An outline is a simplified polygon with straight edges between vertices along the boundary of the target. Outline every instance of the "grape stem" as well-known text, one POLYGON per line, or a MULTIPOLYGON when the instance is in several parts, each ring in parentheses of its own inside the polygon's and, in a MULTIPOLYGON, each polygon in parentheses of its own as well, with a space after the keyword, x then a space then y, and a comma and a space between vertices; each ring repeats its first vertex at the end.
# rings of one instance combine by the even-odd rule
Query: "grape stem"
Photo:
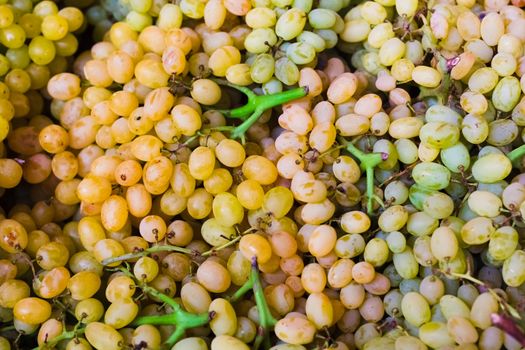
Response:
POLYGON ((220 79, 212 79, 220 85, 227 86, 237 90, 245 94, 248 99, 247 103, 243 106, 228 110, 216 110, 226 116, 226 117, 240 119, 243 121, 239 126, 235 127, 231 135, 232 139, 243 138, 246 132, 259 118, 265 111, 272 108, 286 103, 296 99, 304 97, 308 94, 308 87, 303 87, 297 88, 273 94, 265 95, 257 95, 248 88, 243 86, 239 86, 220 79))
POLYGON ((169 245, 157 245, 146 249, 131 253, 125 254, 119 256, 108 258, 101 261, 102 265, 107 266, 116 263, 146 256, 154 253, 167 251, 172 252, 178 252, 188 254, 199 254, 195 251, 190 249, 169 245))
POLYGON ((517 166, 517 161, 521 159, 525 154, 525 145, 521 145, 520 147, 516 148, 507 154, 507 156, 514 166, 517 166))
POLYGON ((376 152, 367 154, 360 150, 350 142, 341 137, 337 139, 345 146, 346 150, 359 160, 361 169, 366 172, 367 194, 367 213, 372 215, 373 211, 373 200, 376 200, 379 204, 383 204, 381 200, 375 195, 374 190, 374 173, 375 167, 388 158, 388 154, 382 152, 380 153, 376 152))
POLYGON ((195 256, 200 256, 204 257, 209 256, 214 254, 218 251, 222 249, 226 248, 237 243, 241 239, 242 235, 239 235, 227 242, 220 246, 211 248, 211 249, 202 253, 195 250, 180 247, 171 245, 158 245, 136 252, 125 254, 118 256, 102 260, 102 265, 107 266, 119 262, 135 259, 155 253, 168 251, 171 252, 178 252, 195 256))
POLYGON ((266 349, 270 347, 269 331, 276 325, 277 321, 272 315, 265 298, 263 289, 259 275, 259 270, 256 257, 252 258, 250 275, 248 280, 229 298, 229 301, 233 303, 243 297, 248 291, 253 290, 254 295, 259 317, 259 325, 256 338, 255 339, 253 349, 257 350, 263 342, 266 349))
POLYGON ((33 349, 34 350, 41 350, 54 349, 56 345, 60 342, 64 340, 72 339, 77 337, 85 332, 85 327, 81 328, 76 326, 74 330, 68 331, 64 330, 61 334, 56 337, 33 349))
MULTIPOLYGON (((154 288, 147 285, 147 284, 142 283, 138 286, 142 289, 142 291, 158 299, 165 304, 171 307, 173 311, 170 313, 163 315, 140 316, 133 321, 130 326, 134 327, 142 325, 175 325, 175 330, 166 341, 165 344, 169 349, 179 340, 184 336, 186 330, 208 324, 215 315, 215 312, 203 313, 196 314, 185 311, 178 302, 165 294, 160 292, 154 288)), ((129 277, 135 279, 133 275, 125 268, 117 269, 129 277)))

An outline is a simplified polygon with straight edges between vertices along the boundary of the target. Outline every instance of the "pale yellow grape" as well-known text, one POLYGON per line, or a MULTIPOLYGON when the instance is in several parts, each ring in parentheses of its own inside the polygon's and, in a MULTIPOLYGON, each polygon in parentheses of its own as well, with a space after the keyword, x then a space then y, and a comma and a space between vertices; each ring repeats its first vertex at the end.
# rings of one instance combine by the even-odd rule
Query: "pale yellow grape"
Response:
POLYGON ((505 52, 500 52, 493 56, 491 63, 491 67, 501 76, 510 76, 516 71, 517 67, 517 63, 516 58, 512 54, 505 52))
POLYGON ((85 333, 86 338, 93 347, 98 350, 119 350, 123 341, 123 336, 112 327, 106 324, 99 322, 91 322, 86 326, 85 333))
POLYGON ((458 344, 463 345, 463 344, 476 343, 478 339, 478 332, 468 319, 456 316, 449 319, 447 323, 447 328, 450 334, 458 344))
POLYGON ((455 343, 451 336, 449 335, 446 324, 442 322, 436 321, 433 321, 426 323, 419 328, 419 339, 426 345, 432 348, 449 347, 453 346, 455 343))
POLYGON ((505 24, 501 16, 496 12, 490 12, 482 19, 480 29, 480 33, 483 40, 490 46, 496 46, 500 38, 505 32, 505 24))
POLYGON ((324 256, 331 252, 335 245, 337 237, 336 231, 331 226, 325 225, 319 225, 313 232, 310 238, 308 245, 309 250, 312 255, 318 257, 324 256))
POLYGON ((321 329, 332 324, 334 311, 331 303, 329 298, 323 293, 314 293, 309 295, 306 301, 305 310, 307 318, 315 325, 317 329, 321 329))
POLYGON ((370 119, 366 116, 361 115, 357 114, 347 114, 337 119, 335 126, 337 129, 339 134, 343 136, 355 136, 364 134, 369 131, 370 125, 370 119))
POLYGON ((393 255, 393 260, 395 268, 399 275, 405 279, 413 278, 417 276, 419 269, 419 264, 415 258, 411 248, 407 246, 402 253, 397 253, 393 255))
POLYGON ((507 76, 502 78, 498 83, 494 89, 492 96, 492 101, 495 108, 501 111, 508 112, 512 110, 520 100, 521 92, 520 81, 515 77, 511 76, 507 76))
POLYGON ((370 218, 364 213, 360 211, 350 211, 342 215, 340 221, 341 228, 347 233, 353 234, 357 234, 366 232, 370 227, 371 223, 370 218))
POLYGON ((367 39, 367 43, 374 48, 378 49, 388 40, 394 37, 395 34, 393 30, 392 24, 387 22, 388 23, 382 23, 378 24, 372 28, 368 35, 367 39))
POLYGON ((366 20, 362 19, 356 19, 350 20, 345 22, 344 31, 340 34, 340 38, 345 41, 350 43, 354 43, 364 41, 367 37, 371 30, 370 25, 366 20))
POLYGON ((379 61, 382 65, 387 66, 391 66, 395 62, 403 57, 405 53, 406 48, 404 43, 399 39, 394 37, 384 42, 379 51, 379 61))
POLYGON ((468 113, 476 114, 480 115, 487 111, 488 107, 488 102, 484 95, 478 92, 469 91, 463 92, 460 98, 460 103, 462 108, 468 113))
POLYGON ((497 260, 504 261, 512 255, 516 249, 518 240, 518 234, 516 230, 510 226, 503 226, 497 228, 490 238, 488 249, 490 256, 497 260))
POLYGON ((497 72, 492 68, 488 67, 484 67, 475 71, 470 77, 468 81, 468 85, 470 90, 484 94, 489 92, 493 90, 496 86, 498 82, 499 77, 497 72))
POLYGON ((204 339, 197 337, 190 337, 179 340, 171 349, 172 350, 184 350, 188 349, 197 350, 208 350, 208 347, 204 339))
POLYGON ((291 316, 279 320, 275 326, 275 333, 278 338, 286 343, 298 345, 304 344, 308 344, 312 342, 316 332, 316 329, 313 323, 307 319, 291 316))
POLYGON ((457 238, 453 230, 448 227, 441 227, 434 230, 434 231, 431 237, 431 245, 432 255, 439 260, 444 260, 451 259, 455 257, 459 248, 457 238))
POLYGON ((470 194, 468 201, 468 205, 474 212, 480 216, 484 216, 490 218, 499 215, 502 204, 501 199, 493 193, 486 191, 475 191, 470 194))
POLYGON ((478 328, 485 329, 491 326, 491 321, 490 314, 498 312, 499 306, 497 300, 491 293, 486 292, 479 295, 475 300, 471 308, 470 317, 471 322, 478 328))
POLYGON ((250 27, 254 29, 261 28, 267 28, 271 27, 276 24, 277 18, 276 13, 272 9, 265 7, 257 7, 247 12, 245 19, 246 24, 250 27))
POLYGON ((334 251, 337 256, 341 258, 351 258, 355 257, 359 255, 364 251, 365 247, 365 242, 363 237, 359 234, 347 234, 337 239, 334 251))
POLYGON ((522 250, 515 250, 509 258, 505 260, 502 271, 503 278, 506 284, 512 287, 517 287, 521 285, 525 282, 525 252, 522 250))
POLYGON ((212 208, 214 216, 220 224, 225 226, 230 227, 241 222, 244 216, 244 209, 238 199, 233 194, 226 192, 217 195, 214 197, 212 208))
POLYGON ((275 28, 275 32, 278 36, 287 41, 292 39, 298 36, 302 32, 305 25, 307 17, 304 11, 298 8, 291 8, 279 17, 276 23, 275 28))
POLYGON ((406 1, 402 0, 396 0, 395 3, 396 12, 400 15, 402 16, 406 16, 407 18, 411 18, 415 13, 417 9, 418 5, 418 4, 417 0, 410 0, 406 1))
POLYGON ((409 215, 405 208, 400 205, 395 205, 386 209, 380 216, 378 222, 379 227, 385 232, 390 232, 397 231, 404 227, 407 222, 409 215))
POLYGON ((461 232, 461 236, 464 242, 468 244, 481 244, 487 242, 490 238, 490 236, 494 233, 495 229, 492 222, 489 218, 482 217, 478 217, 470 220, 462 227, 461 232))
POLYGON ((221 298, 217 298, 212 301, 208 308, 208 312, 215 312, 215 315, 210 322, 210 327, 213 332, 216 336, 225 335, 234 335, 237 329, 237 317, 234 309, 232 305, 225 299, 221 298))
POLYGON ((424 123, 421 119, 413 117, 405 117, 399 119, 393 120, 390 124, 388 132, 390 136, 397 139, 406 138, 406 139, 418 136, 420 130, 424 123))
POLYGON ((422 66, 416 66, 412 71, 412 79, 418 84, 424 87, 433 88, 437 87, 440 83, 442 78, 441 73, 435 69, 431 67, 420 65, 422 66))
POLYGON ((124 299, 125 298, 116 300, 111 304, 107 308, 106 312, 104 316, 104 323, 116 329, 122 328, 129 324, 135 318, 138 313, 139 309, 138 305, 130 298, 124 299))
POLYGON ((401 306, 403 313, 403 315, 408 322, 414 326, 418 327, 426 322, 430 321, 430 308, 427 301, 423 297, 421 294, 415 292, 411 292, 404 295, 403 299, 401 302, 401 306))
POLYGON ((472 173, 475 179, 478 181, 486 183, 493 183, 501 180, 507 177, 510 173, 512 169, 512 165, 509 159, 503 154, 498 154, 492 153, 484 156, 480 158, 473 163, 472 169, 472 173))

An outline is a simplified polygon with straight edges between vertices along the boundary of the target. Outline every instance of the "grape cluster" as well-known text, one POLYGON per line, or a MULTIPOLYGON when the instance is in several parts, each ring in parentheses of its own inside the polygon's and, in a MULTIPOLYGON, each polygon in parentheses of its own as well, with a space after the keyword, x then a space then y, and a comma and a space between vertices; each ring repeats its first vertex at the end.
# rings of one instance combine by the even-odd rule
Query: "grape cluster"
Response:
MULTIPOLYGON (((67 70, 67 60, 74 55, 78 47, 78 41, 75 35, 83 30, 84 16, 78 8, 69 6, 59 10, 56 4, 50 1, 44 1, 34 5, 31 1, 14 1, 11 5, 4 1, 0 5, 0 42, 2 49, 0 56, 0 75, 2 79, 0 110, 0 141, 6 139, 10 129, 10 121, 14 118, 13 125, 27 126, 19 119, 41 115, 44 107, 43 99, 40 90, 45 88, 51 75, 67 70)), ((40 124, 53 123, 43 116, 34 122, 40 124)), ((29 137, 34 136, 35 132, 26 134, 29 137)), ((2 185, 5 189, 11 187, 2 185)), ((8 165, 8 170, 13 166, 8 165)))
POLYGON ((352 2, 345 0, 138 0, 66 1, 62 8, 50 1, 12 0, 0 4, 0 43, 6 49, 0 60, 0 177, 0 348, 88 350, 160 349, 183 350, 309 350, 426 350, 519 350, 525 347, 525 175, 525 97, 525 5, 519 0, 439 0, 383 0, 352 2), (94 41, 88 50, 76 54, 79 35, 89 28, 94 41))

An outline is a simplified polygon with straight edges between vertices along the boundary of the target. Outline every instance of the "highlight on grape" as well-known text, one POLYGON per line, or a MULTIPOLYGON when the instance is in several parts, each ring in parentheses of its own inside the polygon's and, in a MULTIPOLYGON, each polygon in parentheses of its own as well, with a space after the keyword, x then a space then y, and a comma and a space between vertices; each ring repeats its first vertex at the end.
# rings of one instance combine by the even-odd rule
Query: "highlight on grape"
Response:
POLYGON ((53 350, 525 350, 525 2, 521 0, 47 0, 0 0, 0 350, 20 349, 53 350))

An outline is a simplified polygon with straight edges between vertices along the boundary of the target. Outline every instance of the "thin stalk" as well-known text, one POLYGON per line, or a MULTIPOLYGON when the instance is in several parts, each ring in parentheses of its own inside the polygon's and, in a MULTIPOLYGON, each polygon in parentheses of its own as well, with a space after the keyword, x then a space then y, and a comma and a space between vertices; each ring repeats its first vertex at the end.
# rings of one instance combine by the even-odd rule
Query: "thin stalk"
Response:
POLYGON ((521 147, 516 148, 507 154, 507 156, 512 163, 516 168, 517 165, 517 161, 521 159, 524 155, 525 157, 525 145, 519 146, 521 147))
POLYGON ((195 251, 189 249, 176 246, 168 245, 158 245, 143 250, 138 252, 125 254, 115 257, 105 259, 102 261, 102 265, 106 266, 120 262, 133 259, 138 258, 152 254, 152 253, 168 251, 178 252, 188 254, 195 254, 195 251))
MULTIPOLYGON (((365 153, 359 149, 352 143, 346 141, 342 136, 339 140, 341 144, 345 145, 346 150, 359 160, 361 169, 366 172, 367 194, 367 210, 368 214, 373 214, 373 200, 377 200, 376 196, 374 192, 374 173, 375 167, 388 158, 388 154, 384 153, 365 153)), ((378 201, 380 204, 382 202, 378 201)))
POLYGON ((242 235, 240 235, 238 236, 224 244, 217 247, 213 247, 213 248, 199 255, 204 257, 212 255, 218 251, 219 251, 235 244, 242 238, 242 235))
POLYGON ((85 332, 85 328, 75 328, 74 330, 68 331, 64 331, 58 336, 46 342, 42 345, 35 348, 32 350, 38 350, 53 349, 59 342, 77 337, 85 332))

